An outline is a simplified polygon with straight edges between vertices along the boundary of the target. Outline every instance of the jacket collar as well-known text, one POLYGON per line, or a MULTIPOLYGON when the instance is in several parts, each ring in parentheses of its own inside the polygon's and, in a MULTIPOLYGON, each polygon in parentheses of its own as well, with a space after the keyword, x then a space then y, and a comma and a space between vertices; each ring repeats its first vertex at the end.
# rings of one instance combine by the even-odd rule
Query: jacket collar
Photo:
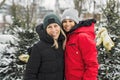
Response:
POLYGON ((91 36, 95 38, 94 24, 95 22, 96 24, 96 20, 94 19, 87 19, 89 20, 81 21, 77 24, 68 32, 66 33, 68 34, 81 33, 86 33, 91 36))

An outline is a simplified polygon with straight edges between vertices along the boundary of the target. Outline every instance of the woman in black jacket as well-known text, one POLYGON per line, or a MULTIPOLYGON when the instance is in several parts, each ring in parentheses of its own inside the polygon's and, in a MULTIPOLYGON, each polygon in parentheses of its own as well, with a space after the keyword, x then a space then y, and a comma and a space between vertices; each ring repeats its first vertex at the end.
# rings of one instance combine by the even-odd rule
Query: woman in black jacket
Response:
POLYGON ((61 23, 58 17, 54 14, 48 14, 50 15, 46 15, 43 21, 43 24, 41 24, 38 26, 37 26, 36 30, 39 35, 40 39, 40 41, 32 47, 32 48, 31 52, 30 57, 27 64, 24 76, 24 80, 64 80, 64 54, 63 50, 65 45, 66 39, 66 37, 62 29, 61 28, 61 23))

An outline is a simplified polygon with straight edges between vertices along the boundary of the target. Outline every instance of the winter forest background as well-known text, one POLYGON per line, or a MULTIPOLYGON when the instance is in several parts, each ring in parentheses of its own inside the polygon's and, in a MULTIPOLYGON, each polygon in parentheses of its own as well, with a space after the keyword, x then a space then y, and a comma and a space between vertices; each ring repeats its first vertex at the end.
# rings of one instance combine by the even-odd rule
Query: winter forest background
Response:
POLYGON ((35 27, 42 22, 44 15, 50 12, 55 12, 60 18, 63 11, 68 8, 76 8, 79 12, 79 14, 80 20, 84 20, 92 18, 96 18, 97 22, 95 26, 96 38, 97 47, 98 51, 98 58, 100 66, 99 69, 98 80, 120 80, 120 0, 0 0, 0 80, 23 80, 23 75, 25 68, 27 60, 29 57, 27 50, 30 47, 39 40, 37 35, 35 31, 35 27))

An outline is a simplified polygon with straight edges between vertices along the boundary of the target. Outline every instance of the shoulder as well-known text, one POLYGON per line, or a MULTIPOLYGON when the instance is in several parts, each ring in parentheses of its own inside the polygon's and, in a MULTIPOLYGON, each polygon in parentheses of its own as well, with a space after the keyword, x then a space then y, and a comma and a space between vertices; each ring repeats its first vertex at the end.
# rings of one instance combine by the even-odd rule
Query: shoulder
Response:
POLYGON ((43 48, 42 49, 43 43, 40 41, 34 44, 33 45, 32 47, 28 48, 28 50, 29 54, 32 50, 42 50, 43 48))
POLYGON ((73 35, 71 39, 80 39, 87 38, 89 35, 87 33, 79 32, 74 34, 73 35))
POLYGON ((40 41, 36 43, 33 45, 33 48, 39 48, 40 50, 44 48, 45 44, 44 42, 40 41))
POLYGON ((91 41, 89 42, 93 41, 92 37, 89 35, 85 33, 79 33, 78 36, 79 41, 82 42, 88 42, 91 41))
POLYGON ((42 42, 40 41, 36 43, 32 46, 33 47, 28 48, 28 54, 30 55, 32 55, 37 54, 35 55, 40 55, 40 54, 44 49, 45 51, 45 49, 42 42))
POLYGON ((79 32, 78 37, 82 39, 83 38, 88 38, 90 36, 86 33, 80 33, 79 32))

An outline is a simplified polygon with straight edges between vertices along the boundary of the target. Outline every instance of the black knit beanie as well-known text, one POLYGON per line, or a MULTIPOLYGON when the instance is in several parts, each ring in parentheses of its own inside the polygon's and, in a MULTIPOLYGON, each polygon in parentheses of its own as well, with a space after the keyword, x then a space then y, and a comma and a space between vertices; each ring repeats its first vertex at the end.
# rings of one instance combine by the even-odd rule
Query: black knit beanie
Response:
POLYGON ((47 14, 44 18, 43 23, 43 28, 46 29, 48 25, 52 23, 57 23, 61 28, 61 23, 59 18, 54 14, 50 13, 51 14, 47 14))

